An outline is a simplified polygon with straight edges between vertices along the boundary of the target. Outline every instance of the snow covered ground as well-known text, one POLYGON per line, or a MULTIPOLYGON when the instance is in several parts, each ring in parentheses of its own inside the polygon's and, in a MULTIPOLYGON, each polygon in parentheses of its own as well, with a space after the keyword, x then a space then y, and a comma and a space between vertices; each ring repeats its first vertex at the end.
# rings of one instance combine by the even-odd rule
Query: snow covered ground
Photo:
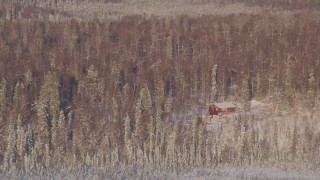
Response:
POLYGON ((242 167, 226 166, 218 167, 210 169, 202 168, 197 168, 180 170, 176 172, 172 172, 169 168, 168 170, 150 169, 146 168, 142 169, 134 168, 130 167, 130 168, 123 166, 118 166, 120 167, 104 168, 95 167, 91 168, 82 168, 78 170, 70 170, 66 169, 56 170, 52 170, 51 172, 40 175, 32 174, 17 174, 13 176, 8 174, 0 174, 0 179, 191 179, 259 179, 305 179, 316 180, 320 179, 320 172, 316 174, 307 174, 298 172, 264 168, 250 167, 242 167))
POLYGON ((320 179, 320 173, 316 174, 307 174, 291 171, 286 171, 274 169, 261 168, 253 167, 228 167, 224 166, 226 167, 218 167, 214 169, 195 169, 195 170, 185 174, 178 178, 185 179, 311 179, 320 179))

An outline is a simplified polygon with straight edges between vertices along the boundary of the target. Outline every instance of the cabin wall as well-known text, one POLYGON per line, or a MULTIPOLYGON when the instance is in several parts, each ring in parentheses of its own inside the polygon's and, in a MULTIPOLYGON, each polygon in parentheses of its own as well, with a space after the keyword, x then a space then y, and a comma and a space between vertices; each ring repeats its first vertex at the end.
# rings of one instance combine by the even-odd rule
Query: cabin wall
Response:
POLYGON ((215 107, 217 106, 212 105, 210 106, 209 107, 209 115, 218 115, 219 111, 220 111, 219 108, 215 107))
POLYGON ((228 108, 227 107, 226 112, 236 112, 236 108, 228 108))

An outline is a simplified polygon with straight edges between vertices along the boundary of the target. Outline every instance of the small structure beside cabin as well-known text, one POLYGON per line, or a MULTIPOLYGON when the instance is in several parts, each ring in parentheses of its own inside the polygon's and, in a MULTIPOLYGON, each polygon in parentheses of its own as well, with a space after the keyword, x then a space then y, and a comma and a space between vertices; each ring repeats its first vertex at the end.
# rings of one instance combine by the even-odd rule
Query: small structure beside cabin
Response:
POLYGON ((202 118, 202 124, 205 125, 212 124, 212 121, 211 116, 206 116, 202 118))
POLYGON ((214 103, 209 106, 209 115, 221 115, 228 114, 234 112, 236 112, 236 108, 237 108, 235 105, 230 102, 224 102, 220 103, 214 103))

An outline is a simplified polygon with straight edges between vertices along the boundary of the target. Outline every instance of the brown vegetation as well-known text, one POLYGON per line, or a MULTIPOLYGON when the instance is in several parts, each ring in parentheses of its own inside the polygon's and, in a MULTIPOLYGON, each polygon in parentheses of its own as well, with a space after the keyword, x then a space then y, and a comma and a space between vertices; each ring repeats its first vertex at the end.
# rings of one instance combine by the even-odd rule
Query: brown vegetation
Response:
MULTIPOLYGON (((314 117, 308 117, 308 123, 302 132, 298 131, 298 126, 291 127, 285 132, 279 127, 281 123, 276 122, 263 128, 254 124, 254 119, 241 119, 237 116, 233 122, 233 135, 230 141, 215 132, 209 132, 199 124, 195 112, 190 116, 198 103, 207 103, 211 99, 230 99, 245 103, 250 99, 268 99, 275 104, 275 110, 279 115, 284 114, 299 100, 306 99, 302 104, 310 109, 320 108, 319 88, 320 66, 320 17, 318 12, 302 12, 274 14, 269 12, 262 12, 255 14, 223 15, 214 15, 197 17, 179 16, 170 18, 131 16, 118 20, 109 21, 101 20, 83 20, 65 19, 61 21, 51 21, 36 19, 13 18, 11 6, 4 5, 5 12, 11 12, 10 18, 1 13, 0 20, 0 130, 2 135, 0 139, 0 160, 3 170, 38 172, 46 168, 68 166, 116 166, 120 164, 169 168, 176 170, 182 167, 212 167, 223 164, 269 165, 274 162, 285 163, 305 162, 314 165, 315 169, 319 163, 320 143, 318 130, 313 128, 318 125, 314 117), (288 139, 285 143, 279 144, 280 136, 288 139), (216 75, 211 71, 217 63, 216 75)), ((251 109, 246 106, 244 110, 251 109)))

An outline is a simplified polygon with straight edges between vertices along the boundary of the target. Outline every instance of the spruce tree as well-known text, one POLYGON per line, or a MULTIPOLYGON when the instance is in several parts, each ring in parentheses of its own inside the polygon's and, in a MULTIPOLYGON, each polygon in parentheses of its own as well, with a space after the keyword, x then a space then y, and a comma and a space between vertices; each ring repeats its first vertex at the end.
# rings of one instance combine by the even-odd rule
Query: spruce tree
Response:
POLYGON ((268 93, 269 99, 271 103, 276 104, 276 82, 275 84, 276 80, 274 78, 273 74, 271 73, 268 82, 269 80, 268 85, 268 93))
POLYGON ((235 153, 233 157, 232 158, 233 161, 235 161, 239 160, 240 154, 239 152, 241 151, 240 142, 239 137, 240 139, 241 133, 240 131, 241 129, 240 121, 238 115, 237 115, 233 117, 232 122, 232 142, 235 152, 233 153, 235 153))
MULTIPOLYGON (((155 133, 155 143, 156 149, 159 149, 160 145, 160 139, 162 131, 162 126, 163 126, 161 117, 162 113, 162 107, 164 96, 164 90, 163 83, 159 75, 157 75, 156 86, 155 94, 156 104, 155 117, 154 115, 155 120, 155 124, 156 128, 155 133)), ((155 155, 158 156, 160 155, 156 153, 159 151, 157 151, 156 150, 155 155)))
POLYGON ((218 65, 214 65, 213 69, 212 67, 211 78, 211 100, 212 102, 216 101, 217 95, 217 75, 218 65))
POLYGON ((50 168, 52 159, 51 156, 51 147, 50 149, 49 144, 45 144, 45 164, 46 168, 50 168))
POLYGON ((293 58, 294 57, 290 56, 286 59, 285 64, 285 69, 284 86, 284 90, 285 94, 282 100, 284 102, 286 109, 288 109, 290 105, 290 101, 291 102, 293 97, 294 97, 293 80, 293 74, 292 70, 293 66, 293 58))
POLYGON ((150 116, 150 114, 152 111, 152 101, 150 92, 148 87, 146 83, 140 92, 140 94, 142 105, 143 110, 150 116))
POLYGON ((205 131, 203 126, 199 126, 198 135, 198 146, 197 159, 196 157, 197 161, 197 165, 201 167, 202 165, 203 167, 203 161, 204 159, 203 160, 204 155, 203 157, 205 150, 205 137, 204 135, 205 131))
POLYGON ((62 110, 61 109, 59 116, 59 118, 57 124, 57 128, 59 133, 58 136, 57 141, 57 145, 56 147, 59 153, 60 157, 63 157, 65 154, 67 143, 67 131, 65 119, 65 116, 62 110))
POLYGON ((115 97, 113 97, 112 100, 112 115, 113 113, 112 121, 114 122, 118 122, 118 121, 120 117, 119 111, 119 107, 117 101, 115 97))
POLYGON ((173 41, 172 32, 170 32, 167 38, 166 45, 166 54, 168 59, 171 60, 173 59, 173 41))
POLYGON ((17 148, 20 159, 22 160, 24 156, 25 148, 25 143, 26 139, 24 130, 22 120, 21 115, 18 115, 17 126, 17 148))
POLYGON ((284 159, 288 161, 292 160, 292 149, 293 143, 292 145, 293 137, 291 132, 291 128, 289 127, 287 127, 287 129, 285 133, 285 140, 286 138, 283 151, 284 155, 284 159))
POLYGON ((52 122, 58 118, 59 114, 60 106, 59 83, 58 79, 57 78, 54 74, 50 73, 49 74, 45 76, 44 82, 40 89, 40 94, 38 99, 35 104, 37 114, 38 118, 38 123, 36 147, 38 152, 40 153, 49 154, 47 153, 43 153, 48 150, 44 150, 47 143, 47 148, 51 149, 51 138, 50 134, 52 123, 52 122))
POLYGON ((6 81, 3 79, 1 79, 0 84, 0 123, 3 117, 3 113, 7 105, 6 104, 6 81))
POLYGON ((247 75, 244 75, 242 82, 241 94, 242 102, 242 110, 245 111, 245 112, 250 110, 250 98, 249 83, 249 79, 247 75))
POLYGON ((165 107, 166 112, 171 112, 173 107, 173 103, 172 90, 170 90, 168 96, 166 100, 165 107))
POLYGON ((245 135, 245 128, 244 123, 241 123, 240 128, 240 136, 238 137, 237 148, 238 159, 240 164, 242 164, 244 160, 244 153, 245 137, 246 133, 245 135))
MULTIPOLYGON (((53 147, 57 148, 57 147, 58 143, 58 136, 60 135, 59 132, 60 134, 58 127, 58 119, 52 119, 51 137, 51 142, 53 147)), ((54 151, 54 155, 59 155, 58 150, 59 149, 57 149, 54 151)))
POLYGON ((198 136, 199 126, 199 122, 197 117, 195 113, 194 113, 192 117, 191 132, 192 141, 191 144, 191 163, 193 166, 196 161, 196 159, 198 151, 198 136))
POLYGON ((130 164, 132 157, 132 147, 131 136, 131 132, 130 119, 128 115, 126 115, 125 120, 124 129, 124 133, 125 133, 124 135, 125 149, 126 159, 127 157, 127 162, 130 164))
POLYGON ((211 165, 212 161, 212 157, 211 152, 212 152, 211 145, 212 142, 209 142, 209 138, 206 138, 205 141, 205 166, 207 167, 211 167, 212 163, 211 165))
POLYGON ((172 131, 171 129, 171 132, 168 137, 167 154, 166 152, 167 159, 166 161, 168 166, 172 168, 176 164, 175 159, 175 151, 176 137, 177 135, 175 130, 176 128, 174 127, 172 131))
POLYGON ((153 154, 156 142, 156 124, 155 120, 151 115, 150 118, 150 122, 148 123, 149 139, 149 160, 153 160, 153 154))
POLYGON ((135 141, 135 144, 138 148, 141 145, 141 143, 140 145, 143 136, 143 132, 142 115, 141 104, 141 100, 142 99, 138 98, 135 111, 135 136, 134 134, 135 138, 134 137, 135 141))
POLYGON ((273 128, 272 143, 272 156, 274 161, 277 161, 279 158, 278 149, 279 151, 278 138, 278 122, 275 120, 273 120, 273 128))
POLYGON ((164 94, 164 90, 163 83, 161 77, 158 77, 161 75, 157 75, 156 82, 155 81, 156 85, 155 90, 156 102, 157 106, 161 107, 163 102, 164 94))
POLYGON ((315 103, 316 95, 315 91, 316 87, 316 83, 315 78, 313 73, 310 73, 308 81, 308 89, 307 96, 306 101, 307 99, 307 105, 308 103, 309 107, 313 108, 315 103))
POLYGON ((253 115, 250 116, 250 120, 248 124, 247 139, 249 140, 247 140, 249 151, 248 149, 249 159, 250 164, 252 164, 254 162, 254 158, 255 150, 254 152, 255 138, 255 131, 254 124, 255 122, 254 117, 253 115))
POLYGON ((13 119, 10 119, 9 124, 8 130, 7 135, 8 133, 7 142, 7 146, 4 157, 4 163, 3 161, 4 167, 7 171, 15 165, 14 158, 15 160, 16 150, 16 146, 17 142, 16 135, 15 127, 14 129, 15 124, 13 119))
POLYGON ((287 95, 287 96, 291 97, 293 95, 292 92, 292 78, 293 80, 292 74, 293 76, 292 71, 292 57, 290 56, 286 59, 285 64, 285 77, 284 82, 285 88, 287 95))
POLYGON ((119 82, 120 70, 119 65, 115 63, 115 64, 112 65, 111 70, 111 77, 110 75, 111 79, 111 84, 115 90, 117 87, 119 82))

